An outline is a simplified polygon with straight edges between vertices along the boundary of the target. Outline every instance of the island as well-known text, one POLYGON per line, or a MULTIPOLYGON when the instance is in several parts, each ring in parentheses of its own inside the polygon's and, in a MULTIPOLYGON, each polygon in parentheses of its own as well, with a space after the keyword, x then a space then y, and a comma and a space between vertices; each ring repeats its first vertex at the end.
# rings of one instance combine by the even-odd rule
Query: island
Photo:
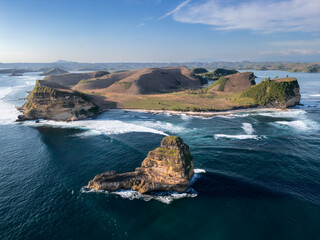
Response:
POLYGON ((100 190, 115 191, 120 189, 127 190, 133 190, 143 194, 154 191, 170 191, 183 192, 187 190, 190 180, 194 174, 193 165, 193 157, 190 152, 188 145, 186 145, 180 137, 174 136, 163 137, 160 147, 149 152, 147 156, 143 161, 140 167, 136 168, 134 172, 123 173, 119 174, 113 171, 102 173, 96 176, 88 183, 88 187, 95 190, 100 190))
POLYGON ((212 112, 253 108, 277 108, 282 109, 298 105, 301 98, 299 85, 297 79, 288 77, 286 78, 266 79, 256 85, 255 76, 252 72, 238 72, 234 70, 218 69, 211 72, 202 70, 198 71, 191 70, 183 66, 164 68, 149 68, 126 71, 122 71, 111 73, 107 71, 101 71, 85 73, 71 73, 50 75, 39 81, 27 98, 27 102, 20 108, 22 115, 18 116, 20 120, 34 119, 73 120, 82 119, 110 109, 130 109, 189 112, 212 112), (211 73, 210 83, 205 82, 201 74, 211 73))
POLYGON ((54 68, 50 69, 38 75, 40 76, 44 76, 56 74, 63 74, 68 73, 68 71, 58 68, 54 68))

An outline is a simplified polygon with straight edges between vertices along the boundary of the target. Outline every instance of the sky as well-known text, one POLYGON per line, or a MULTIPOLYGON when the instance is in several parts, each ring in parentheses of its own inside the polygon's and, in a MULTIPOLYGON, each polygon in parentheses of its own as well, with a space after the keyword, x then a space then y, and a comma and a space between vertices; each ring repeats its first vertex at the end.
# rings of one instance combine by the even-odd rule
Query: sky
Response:
POLYGON ((0 62, 53 62, 61 59, 70 61, 85 62, 183 62, 206 61, 292 61, 313 62, 320 61, 320 0, 204 0, 0 0, 0 62))

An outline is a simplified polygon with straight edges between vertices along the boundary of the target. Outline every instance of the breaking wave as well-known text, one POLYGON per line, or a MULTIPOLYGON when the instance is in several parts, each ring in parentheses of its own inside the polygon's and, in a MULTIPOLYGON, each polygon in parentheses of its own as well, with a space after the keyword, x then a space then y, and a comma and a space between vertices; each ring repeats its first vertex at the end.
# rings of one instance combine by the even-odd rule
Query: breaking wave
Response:
POLYGON ((299 109, 289 109, 291 110, 282 111, 268 112, 264 112, 254 113, 257 115, 270 117, 279 118, 294 118, 305 115, 306 113, 306 111, 299 109))
POLYGON ((12 88, 10 87, 6 88, 0 88, 0 100, 7 96, 8 95, 13 92, 12 88))
POLYGON ((242 123, 242 129, 247 133, 245 134, 251 135, 252 135, 252 134, 254 131, 252 124, 248 123, 242 123))
POLYGON ((147 194, 142 194, 136 191, 130 190, 120 190, 112 192, 101 190, 95 190, 91 189, 86 186, 82 187, 80 190, 81 193, 91 193, 95 192, 100 193, 116 195, 126 199, 132 200, 136 200, 137 199, 145 201, 156 200, 166 204, 169 204, 176 200, 184 198, 192 198, 197 197, 198 193, 192 188, 192 186, 196 181, 196 180, 200 178, 200 175, 206 172, 204 169, 194 169, 195 174, 194 175, 190 181, 190 185, 188 189, 184 192, 181 193, 177 192, 170 191, 164 192, 159 192, 147 194))
POLYGON ((257 140, 261 139, 261 136, 255 135, 235 135, 219 134, 215 134, 214 136, 215 140, 219 140, 217 139, 222 138, 237 139, 241 140, 248 139, 252 139, 257 140))
POLYGON ((139 123, 143 123, 144 126, 154 129, 157 129, 168 132, 177 133, 184 132, 188 130, 181 126, 178 126, 171 124, 173 123, 159 121, 147 121, 143 122, 139 122, 139 123))
POLYGON ((10 86, 9 88, 0 88, 0 123, 4 124, 9 123, 10 123, 16 120, 18 115, 19 115, 19 111, 17 110, 13 104, 7 103, 2 100, 4 98, 14 91, 13 90, 10 86))
POLYGON ((297 120, 293 121, 276 121, 275 123, 282 125, 288 126, 298 131, 306 131, 314 129, 318 129, 319 127, 317 123, 310 120, 297 120))
MULTIPOLYGON (((99 133, 107 135, 114 135, 127 133, 132 132, 145 132, 157 134, 167 136, 168 134, 149 127, 141 126, 134 124, 130 123, 126 123, 118 120, 85 120, 70 122, 66 122, 50 121, 44 120, 39 123, 35 123, 35 121, 28 121, 24 123, 35 126, 44 126, 64 128, 79 128, 85 130, 90 130, 90 131, 94 130, 94 132, 86 133, 92 136, 92 133, 96 135, 99 133)), ((81 136, 85 136, 84 133, 80 133, 81 136)))

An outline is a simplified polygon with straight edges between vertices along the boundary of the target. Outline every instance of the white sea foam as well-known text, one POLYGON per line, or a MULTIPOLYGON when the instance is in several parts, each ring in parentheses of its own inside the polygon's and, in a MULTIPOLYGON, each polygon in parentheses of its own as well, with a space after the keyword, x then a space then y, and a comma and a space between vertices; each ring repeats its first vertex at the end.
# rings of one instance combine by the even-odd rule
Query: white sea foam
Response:
POLYGON ((189 120, 193 117, 192 116, 184 114, 180 114, 180 118, 185 121, 189 120))
POLYGON ((33 121, 28 121, 24 123, 27 124, 37 126, 47 126, 63 128, 73 128, 71 127, 80 128, 86 130, 93 130, 102 134, 109 135, 122 134, 132 132, 146 132, 163 135, 167 136, 167 134, 163 132, 149 127, 141 126, 135 124, 127 123, 117 120, 84 120, 80 121, 69 122, 47 121, 41 121, 40 123, 36 123, 33 121))
POLYGON ((133 200, 137 199, 146 201, 155 200, 159 201, 166 204, 169 204, 175 200, 185 198, 193 198, 197 196, 199 194, 191 187, 200 176, 201 174, 205 173, 205 169, 194 169, 195 174, 194 175, 190 181, 190 186, 186 191, 181 193, 177 192, 170 191, 164 192, 146 194, 142 194, 138 192, 131 190, 120 190, 112 192, 100 190, 95 190, 91 189, 86 186, 82 187, 80 191, 82 193, 91 193, 96 192, 100 193, 116 195, 126 199, 133 200))
POLYGON ((320 94, 313 94, 311 95, 308 96, 315 97, 320 97, 320 94))
POLYGON ((299 109, 291 109, 286 111, 268 112, 263 112, 255 113, 258 115, 270 117, 281 118, 293 118, 300 117, 306 114, 306 111, 299 109))
POLYGON ((217 139, 222 138, 237 139, 241 140, 248 139, 252 139, 257 140, 261 139, 261 136, 255 135, 235 135, 219 134, 215 134, 214 136, 215 140, 219 140, 217 139))
POLYGON ((176 133, 185 132, 187 131, 187 129, 181 126, 173 125, 172 123, 159 121, 146 121, 144 122, 136 122, 136 124, 141 124, 141 123, 145 126, 154 129, 156 129, 168 132, 176 133))
POLYGON ((230 114, 228 115, 218 115, 215 117, 222 118, 231 119, 236 118, 230 114))
POLYGON ((206 173, 206 170, 204 169, 194 169, 194 173, 198 174, 201 173, 206 173))
POLYGON ((313 125, 317 123, 311 122, 306 122, 301 120, 298 120, 294 121, 276 121, 277 124, 284 125, 288 126, 295 129, 295 130, 302 131, 306 131, 311 129, 315 129, 313 128, 317 127, 313 125))
POLYGON ((13 92, 13 89, 10 87, 6 88, 0 88, 0 123, 3 124, 10 123, 16 120, 18 115, 19 115, 19 111, 17 110, 13 104, 7 103, 2 100, 3 99, 11 93, 13 92))
POLYGON ((252 135, 253 131, 254 133, 254 128, 253 130, 252 124, 248 123, 242 123, 242 128, 245 132, 246 134, 251 135, 252 135))
POLYGON ((94 130, 88 130, 86 131, 72 135, 72 136, 77 137, 88 137, 101 135, 102 133, 98 131, 94 130))
POLYGON ((2 99, 6 97, 8 95, 13 92, 13 91, 11 87, 7 87, 5 88, 0 88, 0 99, 2 99))

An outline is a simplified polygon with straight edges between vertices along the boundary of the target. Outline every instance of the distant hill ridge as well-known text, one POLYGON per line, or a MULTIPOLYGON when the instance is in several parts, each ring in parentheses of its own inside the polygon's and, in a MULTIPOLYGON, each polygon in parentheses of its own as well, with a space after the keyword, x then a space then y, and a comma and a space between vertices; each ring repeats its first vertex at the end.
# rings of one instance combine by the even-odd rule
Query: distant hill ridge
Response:
POLYGON ((43 76, 57 74, 63 74, 68 73, 68 71, 58 68, 53 68, 40 74, 40 76, 43 76))

